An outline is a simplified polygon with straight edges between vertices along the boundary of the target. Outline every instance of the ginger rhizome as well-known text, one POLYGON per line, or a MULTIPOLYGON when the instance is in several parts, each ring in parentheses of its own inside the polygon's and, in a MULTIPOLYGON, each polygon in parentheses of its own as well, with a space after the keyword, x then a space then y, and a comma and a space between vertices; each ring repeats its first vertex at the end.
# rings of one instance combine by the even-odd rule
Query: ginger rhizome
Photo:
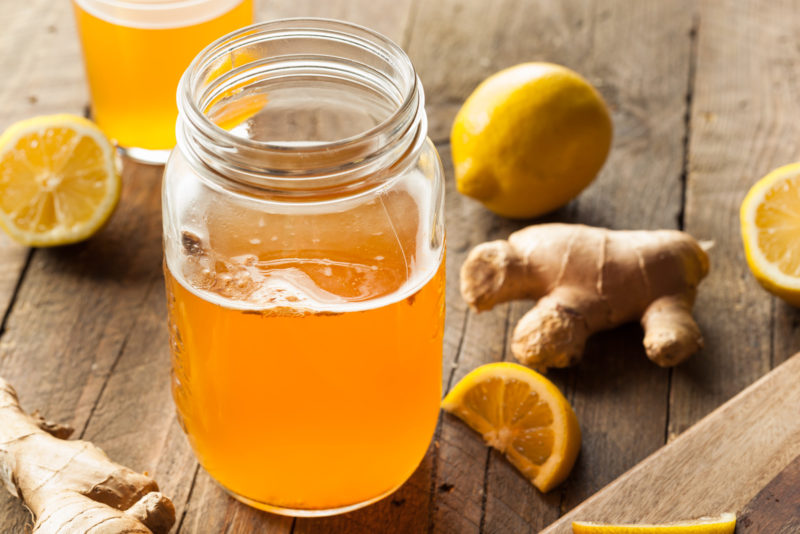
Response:
POLYGON ((648 358, 662 367, 677 365, 702 347, 702 335, 691 314, 698 284, 709 271, 709 258, 699 243, 687 233, 673 230, 639 231, 618 231, 572 224, 544 224, 531 226, 511 234, 507 241, 499 240, 481 244, 471 251, 461 269, 461 294, 476 311, 488 310, 500 303, 518 299, 537 299, 536 305, 519 320, 513 335, 512 352, 519 361, 541 370, 574 365, 582 356, 587 338, 594 332, 609 329, 630 321, 639 320, 644 330, 644 344, 648 358))
POLYGON ((72 429, 46 422, 36 414, 30 415, 21 410, 15 390, 0 377, 0 480, 10 493, 22 499, 35 517, 34 534, 69 534, 90 532, 94 534, 167 533, 175 521, 175 511, 172 502, 158 491, 158 486, 154 480, 111 461, 103 451, 87 441, 66 441, 72 429))

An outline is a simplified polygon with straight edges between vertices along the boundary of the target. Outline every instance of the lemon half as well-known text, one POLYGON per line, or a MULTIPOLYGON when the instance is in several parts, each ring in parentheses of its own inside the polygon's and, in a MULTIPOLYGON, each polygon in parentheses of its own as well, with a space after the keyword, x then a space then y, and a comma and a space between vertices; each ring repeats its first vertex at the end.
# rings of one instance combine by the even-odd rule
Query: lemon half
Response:
POLYGON ((740 214, 741 230, 747 262, 756 279, 769 291, 793 305, 800 306, 800 162, 774 169, 752 187, 741 205, 740 214))
POLYGON ((19 243, 30 246, 53 246, 73 243, 86 239, 96 232, 109 218, 119 199, 121 184, 113 147, 101 130, 91 122, 79 116, 61 114, 33 118, 13 124, 0 137, 0 226, 19 243))

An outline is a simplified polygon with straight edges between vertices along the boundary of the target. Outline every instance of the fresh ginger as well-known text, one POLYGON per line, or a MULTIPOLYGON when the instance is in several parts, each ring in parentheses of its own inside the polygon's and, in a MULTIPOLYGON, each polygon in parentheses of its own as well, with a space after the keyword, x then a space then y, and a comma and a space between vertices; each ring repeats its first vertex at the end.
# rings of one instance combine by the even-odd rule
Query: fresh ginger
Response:
POLYGON ((35 517, 34 534, 66 534, 90 532, 94 534, 167 533, 176 519, 173 503, 160 493, 154 480, 111 461, 103 451, 87 441, 66 441, 72 429, 44 421, 40 416, 27 414, 21 409, 15 390, 0 377, 0 479, 10 493, 22 499, 35 517))
POLYGON ((581 359, 587 338, 593 333, 639 319, 644 330, 644 345, 648 358, 662 367, 677 365, 702 347, 702 335, 691 314, 698 284, 709 271, 709 258, 699 243, 688 234, 673 230, 639 231, 620 231, 569 224, 543 224, 531 226, 511 234, 508 241, 499 240, 481 244, 471 251, 461 269, 461 293, 474 310, 487 310, 502 302, 524 298, 538 299, 536 305, 520 319, 515 329, 511 346, 513 354, 522 362, 540 370, 573 365, 581 359))

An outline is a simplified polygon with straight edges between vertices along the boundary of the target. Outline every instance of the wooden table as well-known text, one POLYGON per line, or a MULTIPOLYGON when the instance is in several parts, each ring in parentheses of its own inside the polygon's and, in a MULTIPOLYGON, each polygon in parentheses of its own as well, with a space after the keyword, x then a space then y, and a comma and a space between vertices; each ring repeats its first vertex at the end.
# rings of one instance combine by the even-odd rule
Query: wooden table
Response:
MULTIPOLYGON (((258 512, 229 499, 198 466, 176 421, 169 391, 169 361, 161 268, 160 169, 125 163, 123 200, 107 228, 86 243, 52 250, 27 250, 0 236, 0 374, 16 385, 24 405, 77 428, 77 436, 94 441, 112 457, 136 470, 149 471, 178 507, 177 532, 513 533, 537 531, 583 500, 800 348, 800 313, 760 289, 748 271, 740 244, 738 206, 751 183, 774 167, 800 159, 800 1, 710 0, 509 0, 491 3, 480 0, 338 0, 272 0, 259 3, 257 19, 310 15, 347 19, 375 28, 399 42, 413 59, 426 90, 431 136, 437 143, 448 174, 447 326, 444 345, 445 390, 479 364, 511 358, 507 342, 511 328, 531 303, 513 303, 479 315, 469 312, 458 292, 458 269, 469 248, 485 240, 504 236, 528 223, 501 219, 454 191, 447 134, 455 112, 472 89, 493 71, 524 61, 549 60, 577 69, 598 87, 613 110, 615 133, 613 152, 596 182, 572 203, 545 219, 623 228, 683 228, 702 240, 714 240, 711 275, 701 286, 695 313, 707 340, 705 349, 674 370, 659 369, 644 358, 639 326, 628 326, 593 337, 582 365, 550 375, 574 405, 584 432, 583 449, 572 474, 563 486, 543 496, 465 426, 451 417, 442 417, 428 455, 410 481, 394 495, 364 510, 324 520, 291 519, 258 512)), ((68 1, 0 0, 0 129, 21 118, 55 112, 87 113, 88 101, 77 39, 68 1)), ((0 496, 0 531, 23 532, 30 519, 17 500, 0 496)))

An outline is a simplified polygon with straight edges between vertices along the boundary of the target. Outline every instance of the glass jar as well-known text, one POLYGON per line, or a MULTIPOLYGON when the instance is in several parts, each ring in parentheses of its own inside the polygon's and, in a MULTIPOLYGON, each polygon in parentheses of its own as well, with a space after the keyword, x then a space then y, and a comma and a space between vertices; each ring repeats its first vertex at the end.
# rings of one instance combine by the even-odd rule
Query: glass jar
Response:
POLYGON ((406 54, 390 40, 365 28, 331 20, 294 19, 258 24, 226 36, 203 51, 184 74, 178 91, 177 145, 165 169, 163 191, 164 248, 173 369, 173 395, 181 423, 202 466, 235 497, 255 507, 292 516, 330 515, 361 507, 393 492, 412 474, 426 452, 437 421, 441 391, 441 356, 444 312, 443 179, 441 163, 428 135, 422 87, 406 54))

